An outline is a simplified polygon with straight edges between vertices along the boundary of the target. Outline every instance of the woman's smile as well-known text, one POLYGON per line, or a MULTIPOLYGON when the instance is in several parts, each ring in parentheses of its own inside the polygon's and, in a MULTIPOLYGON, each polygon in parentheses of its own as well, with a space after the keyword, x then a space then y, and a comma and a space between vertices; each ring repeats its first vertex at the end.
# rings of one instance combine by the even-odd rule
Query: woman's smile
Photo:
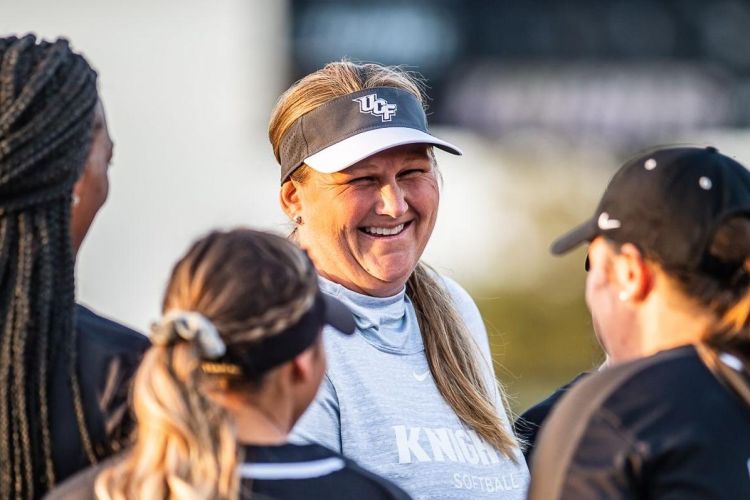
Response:
POLYGON ((386 241, 399 239, 399 237, 404 235, 411 225, 412 221, 407 222, 398 224, 399 225, 379 226, 375 225, 371 226, 360 227, 359 231, 372 238, 386 241))

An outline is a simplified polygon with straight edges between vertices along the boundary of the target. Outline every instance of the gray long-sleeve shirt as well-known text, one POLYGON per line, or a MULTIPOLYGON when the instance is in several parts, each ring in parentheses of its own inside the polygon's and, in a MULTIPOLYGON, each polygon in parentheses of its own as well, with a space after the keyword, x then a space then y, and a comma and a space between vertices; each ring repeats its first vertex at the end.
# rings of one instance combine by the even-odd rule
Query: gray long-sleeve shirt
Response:
MULTIPOLYGON (((516 464, 488 445, 462 423, 441 396, 430 373, 414 308, 404 291, 392 297, 380 298, 358 294, 325 279, 321 279, 322 290, 344 302, 353 311, 357 325, 357 334, 345 337, 333 331, 324 331, 328 369, 316 399, 292 431, 296 442, 316 442, 342 453, 367 468, 396 482, 416 499, 523 499, 528 485, 528 471, 519 449, 516 454, 516 464)), ((468 294, 452 280, 442 278, 480 351, 482 366, 487 380, 494 380, 487 334, 478 309, 468 294)), ((500 398, 496 395, 496 407, 510 432, 508 420, 500 398)))

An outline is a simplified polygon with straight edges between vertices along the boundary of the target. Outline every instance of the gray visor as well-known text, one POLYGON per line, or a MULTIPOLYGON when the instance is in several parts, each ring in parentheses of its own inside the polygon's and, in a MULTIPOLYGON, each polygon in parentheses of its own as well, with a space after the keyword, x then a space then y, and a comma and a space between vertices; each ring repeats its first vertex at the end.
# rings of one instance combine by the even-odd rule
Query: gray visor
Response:
POLYGON ((329 173, 340 171, 363 159, 392 147, 408 144, 430 144, 456 155, 462 154, 458 148, 429 134, 426 117, 421 104, 415 96, 409 92, 391 87, 379 87, 360 91, 337 98, 322 105, 299 118, 283 136, 280 149, 281 175, 282 184, 303 163, 320 172, 329 173))

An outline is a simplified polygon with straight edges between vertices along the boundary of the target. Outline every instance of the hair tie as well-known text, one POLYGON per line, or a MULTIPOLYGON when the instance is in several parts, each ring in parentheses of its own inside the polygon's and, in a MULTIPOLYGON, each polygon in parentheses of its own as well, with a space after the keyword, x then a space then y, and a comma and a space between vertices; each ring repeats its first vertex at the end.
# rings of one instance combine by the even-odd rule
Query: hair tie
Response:
POLYGON ((226 351, 226 346, 213 323, 200 313, 177 310, 172 310, 165 314, 159 322, 152 324, 150 338, 153 344, 161 346, 171 345, 180 340, 190 341, 196 341, 204 359, 214 360, 224 355, 226 351))

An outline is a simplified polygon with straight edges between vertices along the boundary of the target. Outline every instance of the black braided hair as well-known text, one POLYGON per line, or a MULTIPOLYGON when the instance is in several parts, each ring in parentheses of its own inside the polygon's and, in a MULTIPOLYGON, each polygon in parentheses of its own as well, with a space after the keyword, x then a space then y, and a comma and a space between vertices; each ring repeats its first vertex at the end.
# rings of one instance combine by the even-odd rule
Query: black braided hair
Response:
POLYGON ((74 258, 70 237, 72 189, 82 170, 91 144, 94 112, 98 100, 96 74, 83 57, 73 52, 66 40, 38 41, 32 36, 0 38, 0 494, 0 499, 38 498, 56 483, 52 458, 49 402, 50 368, 57 359, 70 360, 67 374, 72 391, 82 446, 90 462, 96 460, 84 417, 75 362, 74 293, 74 258))

